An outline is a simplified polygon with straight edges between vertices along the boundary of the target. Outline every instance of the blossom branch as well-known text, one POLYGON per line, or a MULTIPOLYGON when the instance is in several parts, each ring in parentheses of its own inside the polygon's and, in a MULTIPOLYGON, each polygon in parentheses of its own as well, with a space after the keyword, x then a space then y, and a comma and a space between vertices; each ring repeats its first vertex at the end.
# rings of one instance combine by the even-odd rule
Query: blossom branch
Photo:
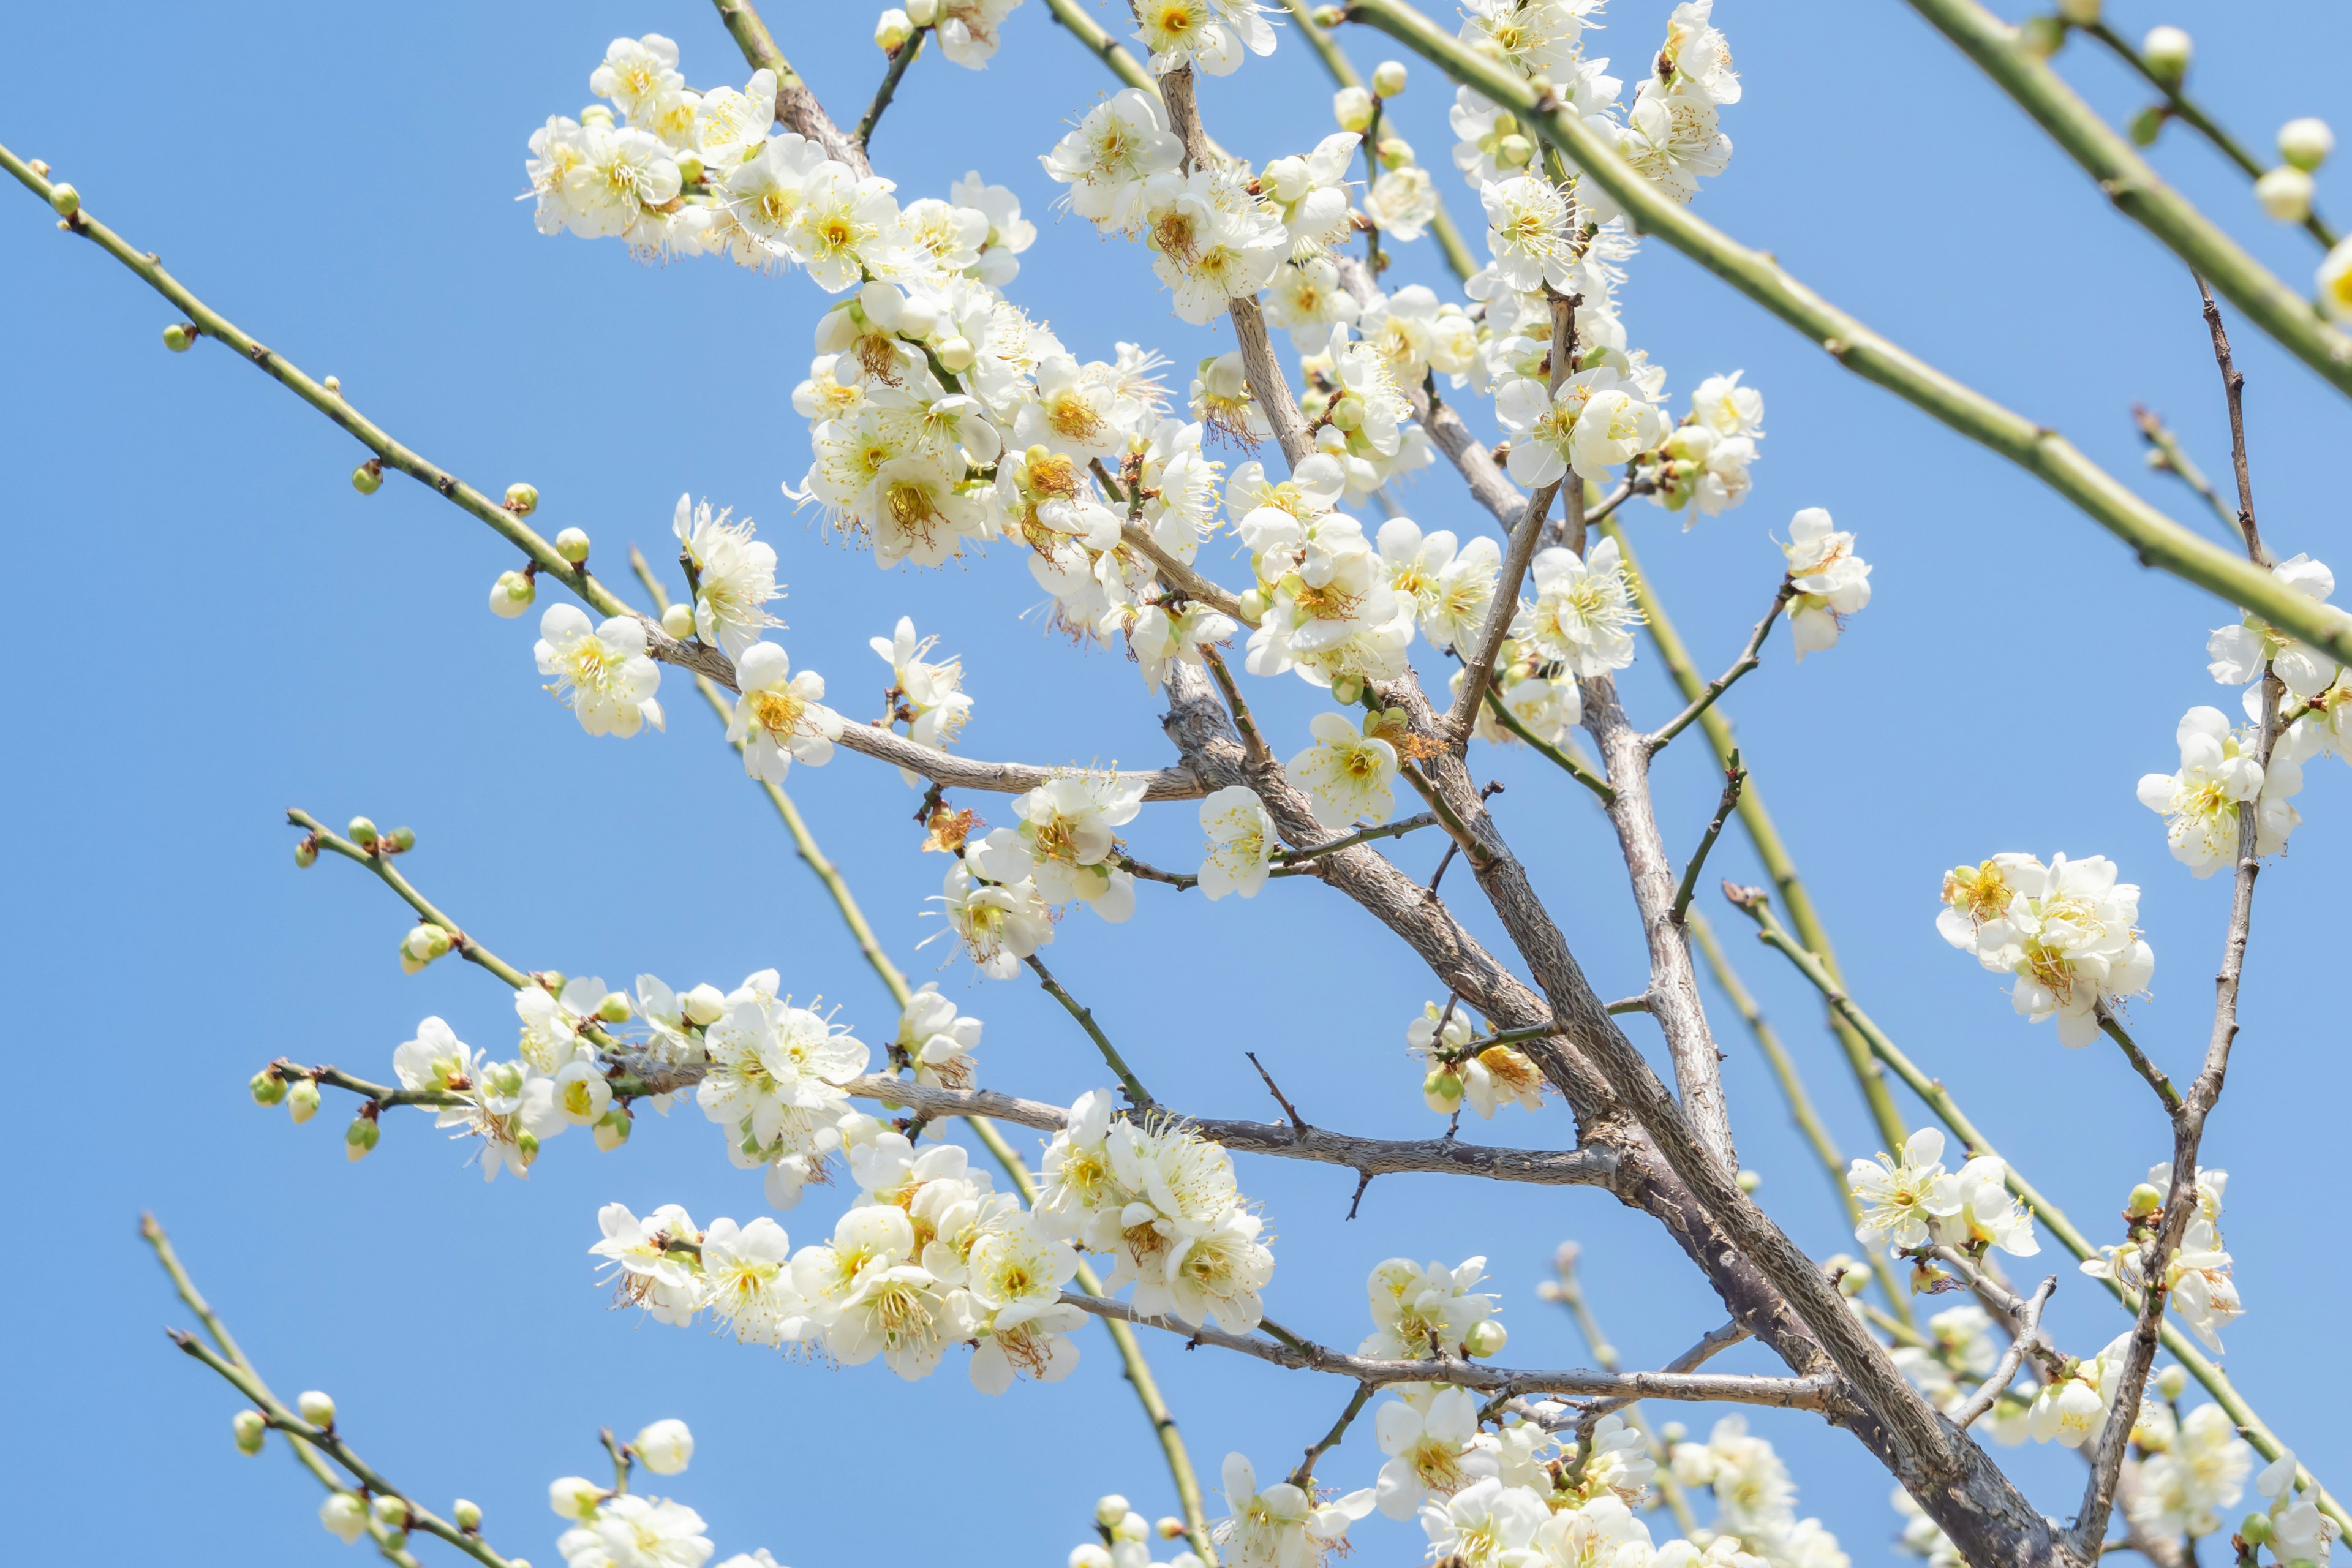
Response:
POLYGON ((1297 849, 1277 849, 1272 854, 1277 868, 1271 874, 1279 875, 1289 869, 1295 874, 1315 859, 1379 839, 1402 837, 1441 822, 1435 812, 1425 812, 1383 824, 1361 828, 1327 842, 1297 849))
POLYGON ((1616 795, 1612 786, 1565 748, 1538 737, 1519 720, 1490 687, 1484 696, 1489 711, 1496 722, 1515 735, 1595 795, 1604 807, 1612 803, 1616 795))
POLYGON ((1309 1489, 1315 1468, 1322 1455, 1341 1442, 1352 1423, 1377 1393, 1379 1385, 1368 1382, 1360 1384, 1332 1426, 1320 1439, 1307 1447, 1301 1462, 1289 1476, 1290 1484, 1305 1489, 1309 1489))
POLYGON ((1064 1291, 1061 1300, 1088 1312, 1160 1329, 1195 1342, 1247 1354, 1286 1368, 1345 1375, 1374 1386, 1422 1383, 1469 1388, 1510 1398, 1544 1393, 1580 1397, 1619 1397, 1734 1403, 1818 1411, 1828 1410, 1837 1380, 1828 1373, 1792 1377, 1656 1372, 1612 1373, 1578 1369, 1551 1371, 1490 1367, 1455 1359, 1384 1360, 1341 1353, 1294 1335, 1287 1340, 1244 1335, 1139 1312, 1125 1301, 1064 1291))
POLYGON ((1766 614, 1756 626, 1745 648, 1727 671, 1714 680, 1677 715, 1645 739, 1653 752, 1664 747, 1706 711, 1738 679, 1759 666, 1762 645, 1781 612, 1797 592, 1793 580, 1784 576, 1766 614))
MULTIPOLYGON (((2352 663, 2352 627, 2337 623, 2316 605, 2180 525, 2093 462, 2050 427, 2030 420, 1916 358, 1802 285, 1769 256, 1738 244, 1648 183, 1563 104, 1453 38, 1400 0, 1351 0, 1349 17, 1378 26, 1510 111, 1610 195, 1642 229, 1686 254, 1831 353, 1843 364, 2034 474, 2133 549, 2142 562, 2184 578, 2262 616, 2293 635, 2352 663)), ((2305 301, 2287 291, 2260 312, 2235 290, 2244 274, 2201 253, 2187 257, 2285 344, 2338 386, 2352 392, 2352 338, 2322 324, 2305 301)), ((1916 5, 1971 13, 2000 35, 1996 47, 2005 57, 2018 53, 2006 27, 1968 0, 1912 0, 1916 5)), ((2054 82, 2040 61, 2025 59, 2020 68, 2054 82)))
POLYGON ((785 58, 751 0, 714 0, 714 5, 730 35, 751 66, 773 71, 778 81, 775 118, 793 131, 823 146, 827 155, 848 165, 860 177, 872 174, 862 142, 844 136, 811 90, 785 58))

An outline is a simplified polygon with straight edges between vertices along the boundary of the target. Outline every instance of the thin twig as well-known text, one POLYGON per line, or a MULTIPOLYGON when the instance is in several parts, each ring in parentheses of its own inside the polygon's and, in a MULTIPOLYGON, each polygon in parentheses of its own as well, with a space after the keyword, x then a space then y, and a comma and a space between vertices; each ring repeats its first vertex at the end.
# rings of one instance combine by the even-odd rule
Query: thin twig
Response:
POLYGON ((1761 648, 1770 628, 1796 591, 1793 580, 1784 577, 1769 609, 1755 627, 1742 653, 1724 674, 1715 679, 1675 718, 1645 739, 1653 753, 1662 748, 1705 712, 1736 682, 1759 664, 1761 648))
POLYGON ((1495 721, 1593 793, 1605 806, 1614 803, 1615 788, 1564 748, 1547 742, 1535 735, 1506 705, 1497 692, 1489 687, 1485 695, 1486 705, 1495 721))
POLYGON ((1747 775, 1738 760, 1739 753, 1734 749, 1718 806, 1685 870, 1670 911, 1674 924, 1685 925, 1689 906, 1707 856, 1737 806, 1747 775))
POLYGON ((1291 1485, 1312 1491, 1310 1484, 1316 1466, 1324 1453, 1340 1443, 1354 1420, 1378 1391, 1378 1384, 1360 1384, 1334 1424, 1322 1438, 1308 1447, 1301 1462, 1289 1476, 1291 1485))
POLYGON ((2225 505, 2201 469, 2187 456, 2176 435, 2155 411, 2143 405, 2134 405, 2134 424, 2149 447, 2149 466, 2157 471, 2173 474, 2200 498, 2221 521, 2242 540, 2233 511, 2225 505))
POLYGON ((2250 560, 2260 565, 2268 558, 2261 541, 2253 511, 2242 401, 2243 376, 2234 365, 2223 321, 2212 294, 2201 277, 2196 279, 2217 364, 2223 384, 2231 440, 2231 455, 2239 502, 2234 522, 2250 560))
POLYGON ((1244 1052, 1265 1082, 1269 1091, 1288 1118, 1292 1128, 1301 1133, 1308 1131, 1310 1128, 1280 1089, 1254 1051, 1244 1052))
POLYGON ((2042 1313, 2058 1284, 2056 1276, 2047 1277, 2022 1308, 2020 1319, 2020 1331, 2014 1335, 1990 1373, 1953 1417, 1955 1425, 1965 1429, 1990 1411, 2012 1381, 2038 1335, 2042 1313))
POLYGON ((2096 1005, 2096 1019, 2102 1030, 2114 1039, 2136 1070, 2156 1091, 2168 1114, 2177 1113, 2181 1108, 2181 1098, 2168 1079, 2145 1054, 2104 1000, 2096 1005))
POLYGON ((1064 1006, 1095 1044, 1104 1060, 1119 1081, 1133 1106, 1142 1110, 1155 1104, 1113 1044, 1097 1024, 1089 1009, 1077 1003, 1033 953, 1024 961, 1039 979, 1045 990, 1064 1006))
POLYGON ((1427 826, 1439 825, 1440 819, 1434 812, 1425 812, 1381 825, 1361 828, 1327 842, 1297 849, 1276 849, 1271 858, 1276 866, 1273 875, 1283 875, 1286 869, 1294 874, 1314 860, 1377 839, 1404 836, 1427 826))
POLYGON ((882 115, 891 103, 900 81, 914 60, 921 52, 929 28, 918 26, 904 44, 891 54, 888 66, 869 106, 853 132, 854 138, 860 147, 868 147, 873 132, 882 115))

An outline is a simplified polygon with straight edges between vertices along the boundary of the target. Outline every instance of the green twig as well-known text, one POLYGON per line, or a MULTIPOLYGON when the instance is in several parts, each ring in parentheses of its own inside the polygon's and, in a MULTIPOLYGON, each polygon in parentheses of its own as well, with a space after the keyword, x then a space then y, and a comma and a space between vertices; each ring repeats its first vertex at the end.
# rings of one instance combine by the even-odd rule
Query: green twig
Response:
POLYGON ((1727 771, 1726 784, 1717 808, 1686 868, 1671 909, 1670 918, 1677 925, 1685 923, 1688 908, 1707 857, 1737 805, 1747 775, 1735 749, 1727 771))
POLYGON ((916 28, 908 40, 890 55, 888 66, 871 103, 853 132, 854 138, 860 146, 869 146, 871 134, 882 115, 891 104, 900 81, 914 60, 921 52, 929 28, 916 28))
POLYGON ((1089 1009, 1077 1003, 1033 953, 1024 961, 1037 976, 1045 991, 1063 1005, 1092 1040, 1104 1059, 1120 1083, 1133 1106, 1139 1110, 1150 1108, 1156 1103, 1124 1061, 1118 1051, 1096 1022, 1089 1009))
POLYGON ((2168 1114, 2177 1114, 2182 1108, 2182 1099, 2168 1077, 2145 1054, 2123 1024, 2103 1001, 2097 1007, 2097 1020, 2102 1030, 2114 1039, 2135 1069, 2155 1090, 2168 1114))
POLYGON ((1616 793, 1612 786, 1565 749, 1537 737, 1507 707, 1491 685, 1483 695, 1490 713, 1496 722, 1591 790, 1605 807, 1614 803, 1616 793))
POLYGON ((1307 1447, 1301 1462, 1288 1477, 1290 1484, 1311 1492, 1314 1470, 1322 1455, 1341 1442, 1351 1424, 1378 1391, 1378 1384, 1360 1384, 1329 1430, 1318 1441, 1307 1447))
POLYGON ((2186 454, 2174 433, 2154 411, 2143 405, 2134 405, 2134 424, 2150 448, 2149 466, 2158 471, 2172 474, 2196 493, 2234 535, 2241 535, 2234 513, 2224 503, 2204 473, 2186 454))

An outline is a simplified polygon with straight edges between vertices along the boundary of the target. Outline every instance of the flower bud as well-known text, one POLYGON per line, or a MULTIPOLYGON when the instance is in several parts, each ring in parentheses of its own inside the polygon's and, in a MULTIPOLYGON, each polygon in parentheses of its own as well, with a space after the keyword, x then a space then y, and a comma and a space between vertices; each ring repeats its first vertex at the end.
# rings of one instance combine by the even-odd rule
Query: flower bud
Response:
POLYGON ((683 603, 672 603, 662 612, 661 622, 663 628, 674 640, 686 641, 696 635, 696 619, 693 608, 683 603))
POLYGON ((1856 1298, 1868 1289, 1872 1277, 1866 1267, 1857 1264, 1843 1271, 1838 1279, 1838 1285, 1841 1294, 1848 1299, 1856 1298))
POLYGON ((2166 1366, 2158 1375, 2157 1384, 2159 1393, 2168 1401, 2178 1401, 2186 1390, 2188 1375, 2184 1368, 2177 1364, 2166 1366))
POLYGON ((586 1478, 572 1476, 559 1479, 551 1484, 549 1493, 550 1507, 558 1517, 569 1520, 583 1520, 593 1516, 603 1496, 603 1489, 586 1478))
POLYGON ((2316 171, 2332 151, 2334 142, 2332 130, 2324 120, 2305 116, 2287 122, 2280 130, 2277 140, 2279 152, 2286 163, 2306 172, 2316 171))
POLYGON ((1497 1320, 1486 1319, 1473 1324, 1465 1336, 1464 1346, 1469 1356, 1479 1358, 1490 1357, 1499 1352, 1506 1345, 1508 1336, 1507 1328, 1497 1320))
POLYGON ((518 1133, 515 1141, 518 1153, 526 1170, 535 1162, 540 1151, 540 1140, 531 1132, 525 1131, 518 1133))
POLYGON ((336 1415, 336 1408, 333 1399, 322 1391, 310 1390, 299 1394, 297 1403, 298 1412, 305 1421, 321 1428, 332 1426, 336 1415))
POLYGON ((1759 1173, 1751 1169, 1743 1168, 1736 1173, 1735 1182, 1742 1193, 1751 1194, 1760 1187, 1762 1178, 1759 1173))
POLYGON ((320 1100, 320 1090, 314 1081, 307 1078, 297 1080, 289 1086, 286 1100, 291 1119, 297 1125, 308 1121, 319 1110, 320 1100))
POLYGON ((528 516, 537 509, 540 498, 536 487, 526 482, 515 482, 506 489, 504 500, 504 508, 519 516, 528 516))
POLYGON ((1513 132, 1501 138, 1496 146, 1496 158, 1498 163, 1508 167, 1523 167, 1532 161, 1534 154, 1533 142, 1523 134, 1513 132))
POLYGON ((362 495, 372 495, 381 488, 382 481, 381 464, 373 459, 358 466, 353 471, 352 480, 353 488, 362 495))
POLYGON ((324 390, 332 395, 340 395, 341 384, 338 376, 331 374, 323 378, 321 384, 324 390))
POLYGON ((398 1497, 388 1495, 378 1495, 372 1501, 371 1510, 378 1522, 394 1531, 402 1531, 406 1528, 409 1518, 409 1509, 405 1501, 398 1497))
POLYGON ((448 931, 437 925, 421 922, 410 931, 404 942, 404 950, 414 957, 428 963, 446 954, 452 944, 448 931))
POLYGON ((2128 125, 2128 133, 2135 145, 2145 147, 2154 145, 2169 116, 2168 109, 2162 105, 2152 105, 2141 111, 2132 119, 2128 125))
POLYGON ((197 334, 186 323, 173 322, 163 329, 163 340, 166 348, 175 353, 184 352, 193 345, 197 334))
POLYGON ((1441 1068, 1431 1071, 1424 1079, 1423 1089, 1424 1096, 1449 1102, 1460 1100, 1464 1092, 1464 1086, 1461 1079, 1449 1068, 1441 1068))
POLYGON ((522 572, 510 570, 500 574, 494 582, 489 596, 489 606, 493 614, 504 618, 520 616, 535 601, 535 581, 522 572))
POLYGON ((1362 399, 1351 392, 1340 396, 1330 405, 1328 413, 1329 423, 1343 430, 1352 431, 1360 428, 1366 411, 1362 399))
POLYGON ((1375 150, 1383 169, 1394 170, 1412 165, 1416 160, 1414 151, 1409 142, 1399 137, 1382 137, 1375 150))
POLYGON ((1671 1421, 1664 1424, 1660 1429, 1660 1437, 1668 1444, 1680 1442, 1687 1436, 1687 1427, 1680 1421, 1671 1421))
POLYGON ((413 848, 415 842, 415 835, 412 827, 402 826, 394 829, 387 841, 393 852, 404 853, 413 848))
POLYGON ((2019 41, 2027 50, 2042 58, 2053 57, 2063 48, 2067 39, 2066 25, 2057 16, 2045 15, 2030 17, 2019 26, 2019 41))
POLYGON ((909 0, 905 9, 911 23, 917 26, 929 26, 934 25, 938 18, 938 0, 909 0))
POLYGON ((1382 61, 1375 69, 1371 79, 1371 91, 1381 99, 1391 99, 1401 95, 1406 89, 1408 75, 1406 66, 1401 61, 1390 59, 1382 61))
POLYGON ((601 101, 588 105, 583 109, 577 118, 583 127, 595 125, 609 130, 615 124, 613 111, 610 106, 601 101))
POLYGON ((524 1081, 524 1075, 519 1063, 509 1061, 494 1063, 484 1069, 483 1079, 490 1092, 501 1098, 511 1098, 520 1093, 524 1081))
POLYGON ((288 1087, 283 1078, 272 1071, 266 1069, 253 1076, 249 1082, 249 1092, 256 1104, 266 1108, 277 1105, 286 1098, 288 1087))
POLYGON ((1342 675, 1334 678, 1330 689, 1334 700, 1343 705, 1351 706, 1361 700, 1363 689, 1361 678, 1352 675, 1342 675))
POLYGON ((1311 15, 1311 18, 1317 26, 1328 29, 1339 27, 1347 20, 1346 11, 1340 6, 1336 5, 1324 5, 1315 8, 1311 15))
POLYGON ((634 1015, 630 999, 624 992, 608 992, 599 1003, 594 1016, 603 1023, 614 1025, 627 1023, 634 1015))
POLYGON ((380 1129, 374 1120, 363 1116, 355 1118, 346 1132, 346 1155, 348 1161, 356 1162, 364 1158, 376 1145, 380 1139, 380 1129))
POLYGON ((58 182, 51 186, 48 200, 53 208, 61 217, 71 218, 79 212, 80 202, 78 191, 71 184, 58 182))
POLYGON ((576 565, 585 563, 591 552, 590 540, 585 531, 576 527, 568 527, 559 532, 554 542, 555 550, 563 559, 576 565))
POLYGON ((1156 1522, 1155 1532, 1163 1540, 1176 1540, 1185 1535, 1187 1531, 1185 1521, 1174 1516, 1164 1516, 1156 1522))
POLYGON ((1097 1524, 1107 1529, 1115 1528, 1131 1510, 1129 1500, 1119 1494, 1108 1494, 1099 1499, 1096 1506, 1094 1517, 1097 1524))
POLYGON ((2309 216, 2314 190, 2313 177, 2306 170, 2290 164, 2282 164, 2267 171, 2256 180, 2253 189, 2256 199, 2269 216, 2280 222, 2300 224, 2309 216))
POLYGON ((676 1418, 667 1418, 651 1423, 640 1430, 632 1444, 639 1461, 649 1470, 657 1475, 669 1476, 680 1473, 686 1469, 693 1453, 694 1440, 687 1424, 676 1418))
POLYGON ((232 1418, 233 1441, 238 1452, 250 1457, 262 1452, 267 1434, 267 1422, 257 1410, 247 1409, 239 1411, 232 1418))
POLYGON ((2157 1214, 2163 1205, 2164 1194, 2151 1184, 2141 1183, 2130 1191, 2125 1213, 2130 1218, 2145 1218, 2157 1214))
POLYGON ((2102 11, 2102 0, 2059 0, 2059 13, 2068 24, 2079 26, 2091 26, 2100 22, 2102 11))
POLYGON ((378 830, 371 819, 362 816, 355 816, 347 823, 347 835, 353 843, 363 848, 373 847, 379 838, 378 830))
POLYGON ((617 1106, 610 1110, 594 1124, 593 1131, 593 1140, 600 1152, 611 1152, 626 1142, 633 1130, 633 1120, 626 1110, 617 1106))
POLYGON ((470 1500, 461 1498, 455 1500, 452 1510, 452 1519, 461 1531, 471 1533, 478 1532, 481 1524, 482 1513, 479 1506, 470 1500))
POLYGON ((1114 1558, 1101 1546, 1091 1542, 1073 1548, 1066 1560, 1067 1568, 1113 1568, 1114 1558))
POLYGON ((1204 391, 1213 397, 1225 400, 1240 399, 1247 391, 1246 376, 1238 352, 1202 359, 1198 371, 1204 391))
POLYGON ((682 184, 689 186, 701 183, 704 177, 706 166, 698 155, 690 152, 681 152, 677 154, 675 161, 678 168, 682 184))
POLYGON ((319 1510, 319 1518, 322 1526, 347 1544, 354 1542, 367 1529, 367 1511, 356 1495, 338 1490, 328 1497, 319 1510))
MULTIPOLYGON (((1150 1522, 1139 1513, 1129 1511, 1109 1527, 1115 1542, 1142 1543, 1150 1538, 1150 1522)), ((1138 1552, 1137 1558, 1148 1560, 1148 1552, 1138 1552)))
POLYGON ((2141 51, 2144 62, 2151 73, 2166 84, 2177 86, 2185 75, 2193 55, 2192 39, 2185 30, 2173 26, 2159 26, 2149 30, 2142 41, 2141 51))
POLYGON ((877 19, 874 35, 875 45, 885 52, 894 54, 905 45, 912 34, 914 26, 908 12, 894 7, 883 11, 877 19))
POLYGON ((1334 93, 1332 106, 1335 120, 1341 130, 1361 132, 1370 126, 1374 106, 1371 94, 1360 87, 1343 87, 1334 93))
POLYGON ((976 362, 976 351, 968 339, 959 333, 944 339, 936 344, 933 351, 941 364, 951 373, 961 374, 976 362))
POLYGON ((1244 620, 1254 626, 1260 622, 1270 606, 1270 600, 1264 589, 1253 587, 1239 595, 1238 608, 1244 620))
POLYGON ((726 1005, 724 994, 710 984, 705 983, 695 986, 681 998, 681 1011, 688 1021, 698 1026, 707 1026, 724 1015, 726 1005))
POLYGON ((940 320, 938 306, 927 300, 908 300, 902 309, 897 331, 901 335, 920 341, 929 340, 937 330, 940 320))

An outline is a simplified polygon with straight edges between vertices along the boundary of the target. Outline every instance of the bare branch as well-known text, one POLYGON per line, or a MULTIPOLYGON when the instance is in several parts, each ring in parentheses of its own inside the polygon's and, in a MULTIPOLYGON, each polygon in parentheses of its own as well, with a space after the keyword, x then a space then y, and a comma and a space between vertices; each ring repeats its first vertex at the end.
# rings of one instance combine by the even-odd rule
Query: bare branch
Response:
POLYGON ((1688 908, 1709 852, 1736 808, 1747 775, 1738 760, 1738 752, 1734 750, 1727 773, 1727 781, 1717 808, 1684 873, 1671 909, 1671 918, 1676 925, 1685 925, 1688 908))
POLYGON ((1706 711, 1735 682, 1759 664, 1761 647, 1774 622, 1796 592, 1793 581, 1784 577, 1765 616, 1759 620, 1741 654, 1723 675, 1709 683, 1706 689, 1672 720, 1646 738, 1652 752, 1658 751, 1706 711))
POLYGON ((2058 1282, 2055 1276, 2046 1277, 2022 1309, 2019 1320, 2019 1329, 1990 1373, 1953 1417, 1955 1425, 1964 1429, 1987 1414, 2011 1382, 2038 1335, 2042 1314, 2058 1282))

